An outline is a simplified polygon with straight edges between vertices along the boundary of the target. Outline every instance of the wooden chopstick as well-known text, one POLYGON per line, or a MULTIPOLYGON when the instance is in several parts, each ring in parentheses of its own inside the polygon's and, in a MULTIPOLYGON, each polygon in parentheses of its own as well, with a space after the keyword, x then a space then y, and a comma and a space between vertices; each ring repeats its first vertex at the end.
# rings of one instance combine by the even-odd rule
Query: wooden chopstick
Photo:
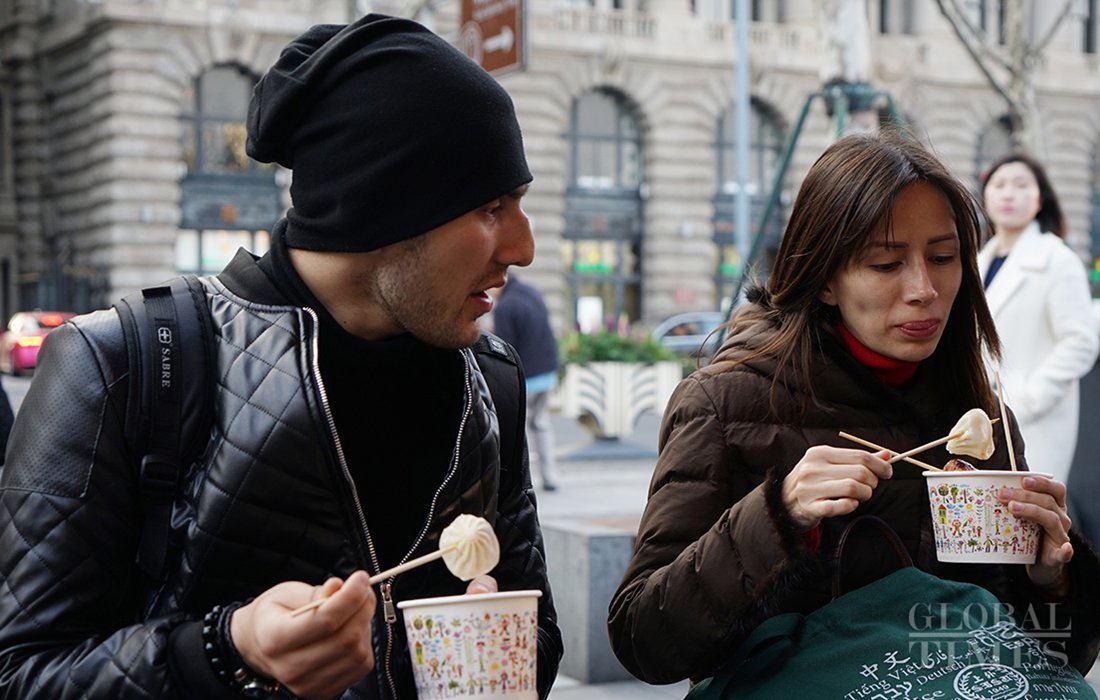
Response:
MULTIPOLYGON (((1007 422, 1006 422, 1004 428, 1006 442, 1011 469, 1013 471, 1018 471, 1012 439, 1007 422)), ((999 371, 995 371, 994 374, 997 385, 999 409, 1002 416, 1006 415, 1005 403, 1002 383, 999 375, 999 371)))
POLYGON ((961 437, 964 433, 961 432, 956 434, 947 436, 916 447, 899 454, 896 454, 887 461, 891 464, 932 448, 961 437))
MULTIPOLYGON (((936 471, 944 471, 943 469, 931 465, 911 457, 912 455, 948 441, 954 436, 943 438, 902 453, 880 446, 848 433, 841 431, 839 436, 867 447, 880 451, 884 450, 890 452, 894 455, 889 461, 891 463, 902 460, 929 470, 936 471)), ((989 420, 991 424, 995 424, 1000 421, 1000 417, 989 420)))
MULTIPOLYGON (((881 446, 845 432, 841 431, 839 436, 872 449, 880 451, 884 450, 896 455, 900 453, 881 446)), ((908 456, 900 457, 905 461, 928 470, 937 471, 942 471, 944 470, 908 456)))
MULTIPOLYGON (((381 572, 370 577, 369 582, 372 586, 388 578, 435 560, 459 546, 457 542, 450 545, 381 572)), ((296 617, 321 606, 329 597, 323 597, 295 609, 291 613, 291 617, 296 617)))

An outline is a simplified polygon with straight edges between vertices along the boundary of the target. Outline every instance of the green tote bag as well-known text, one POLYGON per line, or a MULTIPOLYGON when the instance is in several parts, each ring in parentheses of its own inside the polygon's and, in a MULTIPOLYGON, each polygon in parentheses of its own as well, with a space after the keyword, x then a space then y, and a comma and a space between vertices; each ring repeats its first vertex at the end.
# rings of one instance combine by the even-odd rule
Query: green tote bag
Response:
MULTIPOLYGON (((791 613, 774 616, 755 629, 720 673, 695 685, 686 700, 788 700, 806 698, 816 700, 1084 700, 1098 697, 1078 671, 1069 665, 1064 652, 1070 630, 1053 625, 1048 609, 1038 608, 1024 617, 1034 629, 1024 630, 992 593, 976 585, 943 580, 909 565, 886 577, 838 597, 809 615, 791 613)), ((886 533, 901 557, 909 559, 896 535, 880 520, 866 516, 850 524, 837 547, 839 552, 853 524, 866 518, 886 533)), ((839 581, 834 579, 834 594, 838 594, 839 581)))

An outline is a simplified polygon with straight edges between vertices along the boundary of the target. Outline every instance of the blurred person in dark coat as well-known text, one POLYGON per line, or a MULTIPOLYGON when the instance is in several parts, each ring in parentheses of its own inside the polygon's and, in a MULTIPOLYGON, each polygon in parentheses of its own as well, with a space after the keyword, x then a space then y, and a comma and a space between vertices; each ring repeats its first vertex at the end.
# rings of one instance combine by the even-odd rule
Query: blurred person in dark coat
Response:
POLYGON ((535 287, 522 282, 513 275, 497 295, 496 307, 493 314, 494 332, 504 340, 514 346, 520 357, 526 375, 528 444, 533 445, 538 457, 538 466, 543 488, 548 491, 557 489, 557 476, 554 437, 549 411, 550 393, 556 384, 558 363, 557 344, 543 297, 535 287))

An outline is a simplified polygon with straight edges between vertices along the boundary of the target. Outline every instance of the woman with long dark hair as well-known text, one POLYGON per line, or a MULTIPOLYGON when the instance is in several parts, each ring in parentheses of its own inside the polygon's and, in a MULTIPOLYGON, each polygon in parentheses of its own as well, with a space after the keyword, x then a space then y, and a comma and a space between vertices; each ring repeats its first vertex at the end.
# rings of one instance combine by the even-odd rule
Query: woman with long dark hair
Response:
MULTIPOLYGON (((842 430, 900 452, 947 435, 963 413, 975 407, 1000 414, 982 357, 999 355, 997 335, 983 293, 977 262, 980 226, 974 197, 918 142, 887 134, 848 136, 831 145, 809 171, 799 193, 767 287, 753 289, 731 322, 728 335, 714 362, 681 382, 666 408, 660 436, 660 453, 632 558, 609 610, 609 635, 618 658, 635 676, 656 684, 711 675, 762 620, 782 612, 810 612, 828 603, 833 548, 845 524, 860 514, 878 515, 898 534, 918 567, 944 578, 978 583, 1022 611, 1031 603, 1050 601, 1074 632, 1065 652, 1071 663, 1087 672, 1098 652, 1097 598, 1083 592, 1100 577, 1098 558, 1070 527, 1063 484, 1044 478, 1025 478, 1025 487, 1001 494, 1006 507, 1043 528, 1037 562, 1027 566, 941 564, 936 560, 925 480, 919 468, 845 442, 838 434, 842 430)), ((849 587, 879 579, 897 568, 897 561, 876 538, 861 538, 846 549, 845 578, 849 587)), ((996 430, 996 450, 990 460, 973 460, 979 470, 1008 465, 1004 430, 996 430)), ((942 446, 921 455, 927 462, 942 464, 950 457, 942 446)))
POLYGON ((1100 346, 1100 334, 1093 312, 1084 264, 1065 243, 1067 228, 1058 198, 1044 168, 1033 158, 1013 152, 992 164, 982 186, 992 237, 979 253, 979 265, 987 292, 988 302, 1002 340, 1003 360, 999 373, 1019 424, 1033 469, 1052 474, 1060 481, 1067 482, 1077 440, 1079 401, 1079 380, 1092 369, 1100 346))

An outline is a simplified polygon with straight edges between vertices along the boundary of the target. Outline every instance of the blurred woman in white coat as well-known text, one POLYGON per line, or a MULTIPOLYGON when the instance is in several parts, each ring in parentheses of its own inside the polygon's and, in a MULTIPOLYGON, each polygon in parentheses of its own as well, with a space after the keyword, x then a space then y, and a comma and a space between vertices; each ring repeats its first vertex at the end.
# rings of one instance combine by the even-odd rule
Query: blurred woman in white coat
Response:
POLYGON ((983 186, 984 205, 993 234, 978 256, 985 287, 988 303, 1002 341, 1003 361, 1000 372, 1005 398, 1017 416, 1032 470, 1052 473, 1057 480, 1066 483, 1078 437, 1079 379, 1091 370, 1100 349, 1100 331, 1093 313, 1085 265, 1065 243, 1066 227, 1060 204, 1043 167, 1031 157, 1011 153, 992 164, 983 186))

